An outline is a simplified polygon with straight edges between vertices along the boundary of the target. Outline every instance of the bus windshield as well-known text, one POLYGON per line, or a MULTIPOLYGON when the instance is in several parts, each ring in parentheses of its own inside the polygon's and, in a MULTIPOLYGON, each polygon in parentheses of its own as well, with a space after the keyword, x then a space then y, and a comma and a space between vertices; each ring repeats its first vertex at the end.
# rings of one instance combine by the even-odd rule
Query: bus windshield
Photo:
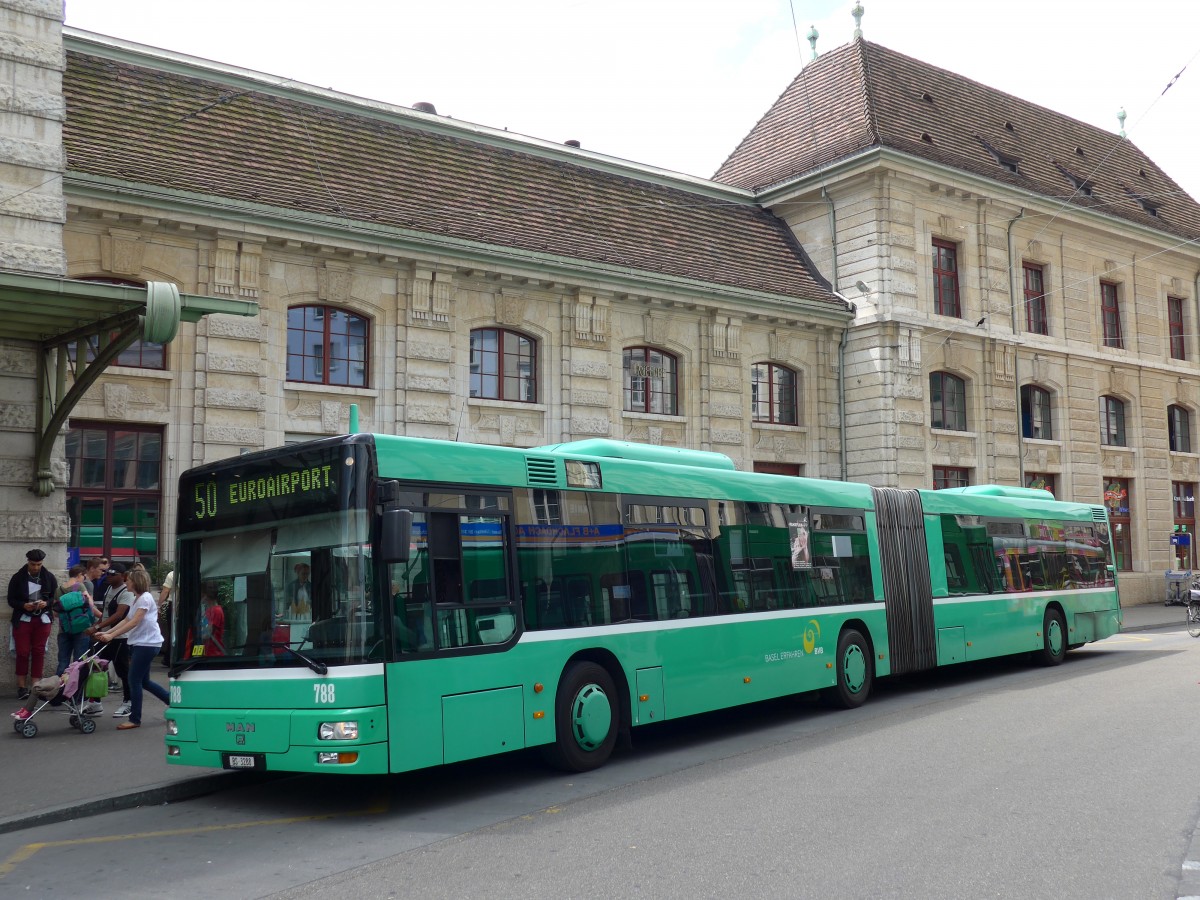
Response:
POLYGON ((390 637, 384 621, 375 615, 367 513, 361 509, 311 515, 256 528, 233 530, 181 540, 181 557, 190 562, 186 569, 196 573, 194 585, 182 585, 175 622, 174 663, 209 667, 226 665, 243 666, 303 665, 312 660, 329 665, 381 660, 390 637))

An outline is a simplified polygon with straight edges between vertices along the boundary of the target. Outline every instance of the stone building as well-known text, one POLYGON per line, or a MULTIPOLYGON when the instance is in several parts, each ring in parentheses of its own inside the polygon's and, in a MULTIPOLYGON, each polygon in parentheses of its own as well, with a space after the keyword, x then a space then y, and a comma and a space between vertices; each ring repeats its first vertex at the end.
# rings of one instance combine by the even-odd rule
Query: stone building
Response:
POLYGON ((1063 499, 1109 503, 1124 603, 1163 599, 1165 569, 1193 569, 1196 549, 1171 544, 1174 529, 1195 530, 1195 494, 1200 475, 1200 339, 1200 206, 1129 140, 858 38, 808 64, 713 177, 753 191, 764 207, 785 219, 825 277, 858 306, 846 353, 847 474, 850 479, 903 487, 993 483, 1045 486, 1063 499))
POLYGON ((168 349, 143 341, 131 346, 75 409, 65 445, 72 475, 67 494, 72 546, 117 557, 162 558, 170 554, 178 474, 190 466, 248 451, 346 431, 350 403, 358 403, 362 429, 527 447, 598 436, 725 452, 744 468, 835 477, 842 473, 838 358, 851 317, 849 304, 833 295, 783 221, 759 205, 751 192, 450 119, 428 107, 400 108, 68 29, 65 38, 66 261, 70 278, 133 284, 164 280, 197 295, 246 299, 260 304, 257 319, 215 317, 183 328, 168 349))

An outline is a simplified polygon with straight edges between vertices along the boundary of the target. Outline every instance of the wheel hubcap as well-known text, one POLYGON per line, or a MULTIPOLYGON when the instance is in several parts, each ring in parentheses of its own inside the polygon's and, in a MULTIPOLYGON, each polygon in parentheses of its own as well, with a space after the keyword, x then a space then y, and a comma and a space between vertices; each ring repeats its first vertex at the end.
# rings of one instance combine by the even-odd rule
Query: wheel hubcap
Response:
POLYGON ((851 645, 845 651, 842 662, 845 687, 852 693, 856 694, 862 690, 865 684, 867 669, 867 662, 861 646, 851 645))
POLYGON ((611 707, 609 699, 599 686, 593 683, 584 686, 576 696, 573 706, 572 724, 575 740, 581 748, 590 751, 599 747, 607 738, 611 722, 611 707))
POLYGON ((1063 633, 1061 623, 1056 617, 1049 624, 1047 631, 1047 640, 1049 648, 1052 654, 1057 655, 1061 653, 1063 649, 1063 633))

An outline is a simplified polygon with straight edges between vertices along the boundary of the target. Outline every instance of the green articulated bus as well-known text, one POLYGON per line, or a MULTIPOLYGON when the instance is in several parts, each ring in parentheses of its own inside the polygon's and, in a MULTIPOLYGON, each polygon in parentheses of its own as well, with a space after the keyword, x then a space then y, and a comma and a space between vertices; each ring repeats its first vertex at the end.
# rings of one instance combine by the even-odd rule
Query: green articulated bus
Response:
POLYGON ((1003 655, 1031 654, 1047 665, 1060 663, 1068 650, 1118 632, 1121 619, 1104 506, 1056 501, 1045 491, 993 485, 925 492, 737 471, 724 455, 594 439, 528 450, 356 433, 253 454, 190 470, 181 477, 167 746, 168 762, 185 765, 295 772, 389 773, 537 746, 561 768, 581 772, 605 763, 618 739, 642 725, 796 693, 818 691, 835 706, 855 707, 865 702, 875 678, 1003 655))

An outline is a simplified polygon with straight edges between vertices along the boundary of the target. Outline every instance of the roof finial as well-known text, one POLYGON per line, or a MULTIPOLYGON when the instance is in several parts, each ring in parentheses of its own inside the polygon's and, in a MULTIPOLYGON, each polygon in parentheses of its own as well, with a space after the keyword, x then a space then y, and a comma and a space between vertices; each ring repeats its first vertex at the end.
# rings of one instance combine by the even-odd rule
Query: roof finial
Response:
POLYGON ((816 59, 817 55, 816 49, 816 44, 819 34, 815 26, 810 26, 810 29, 806 36, 812 51, 811 59, 816 59))
POLYGON ((1126 117, 1126 112, 1122 106, 1118 112, 1117 117, 1120 124, 1120 131, 1119 133, 1121 138, 1126 138, 1126 133, 1124 129, 1124 125, 1126 117))
POLYGON ((856 2, 855 6, 852 10, 852 15, 854 18, 856 24, 853 37, 856 39, 862 38, 861 21, 864 11, 864 9, 861 2, 856 2))

